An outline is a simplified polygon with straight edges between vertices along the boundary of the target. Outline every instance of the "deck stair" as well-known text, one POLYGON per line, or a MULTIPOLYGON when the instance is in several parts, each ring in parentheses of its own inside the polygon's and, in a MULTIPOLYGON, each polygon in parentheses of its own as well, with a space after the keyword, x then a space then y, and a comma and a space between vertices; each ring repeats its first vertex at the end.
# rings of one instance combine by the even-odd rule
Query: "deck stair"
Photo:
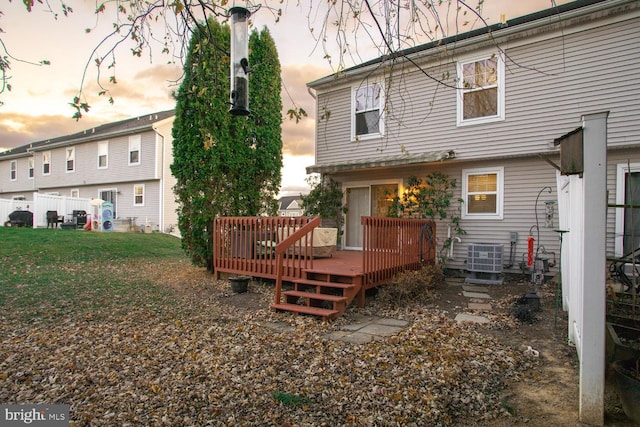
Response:
POLYGON ((362 278, 360 274, 336 274, 315 270, 305 272, 305 277, 294 281, 292 290, 283 291, 284 301, 275 303, 270 307, 277 311, 287 311, 297 314, 305 314, 320 317, 325 321, 340 317, 361 289, 362 278))

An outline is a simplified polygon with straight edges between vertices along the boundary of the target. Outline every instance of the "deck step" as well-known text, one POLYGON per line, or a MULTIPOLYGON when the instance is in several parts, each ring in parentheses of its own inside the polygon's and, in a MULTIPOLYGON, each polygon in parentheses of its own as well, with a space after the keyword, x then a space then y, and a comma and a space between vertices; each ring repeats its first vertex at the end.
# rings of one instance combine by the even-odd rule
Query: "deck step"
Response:
POLYGON ((319 293, 312 292, 296 291, 282 291, 283 295, 306 298, 335 302, 346 302, 347 298, 344 296, 335 295, 319 293))
POLYGON ((357 286, 356 284, 346 283, 340 283, 324 281, 319 280, 307 279, 295 279, 295 283, 303 284, 307 285, 320 286, 328 288, 343 289, 350 289, 357 286))
POLYGON ((326 309, 318 307, 307 306, 295 304, 283 303, 273 304, 271 306, 272 310, 290 311, 288 312, 307 314, 316 316, 321 317, 325 320, 332 319, 337 317, 341 314, 338 310, 330 309, 326 309))

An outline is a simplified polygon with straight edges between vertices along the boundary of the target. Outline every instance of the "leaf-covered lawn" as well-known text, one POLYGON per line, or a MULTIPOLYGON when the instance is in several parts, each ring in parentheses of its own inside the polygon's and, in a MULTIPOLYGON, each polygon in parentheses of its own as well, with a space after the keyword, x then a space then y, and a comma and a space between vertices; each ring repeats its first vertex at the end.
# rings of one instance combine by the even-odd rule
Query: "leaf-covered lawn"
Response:
MULTIPOLYGON (((72 260, 57 259, 61 271, 52 272, 52 262, 40 276, 41 262, 21 260, 23 268, 29 267, 29 273, 4 268, 0 281, 0 403, 70 403, 73 425, 280 425, 451 425, 464 418, 481 424, 507 412, 500 402, 500 391, 519 376, 520 356, 470 326, 458 325, 436 309, 416 306, 401 311, 413 324, 398 335, 366 344, 352 344, 328 339, 326 335, 343 325, 357 309, 351 309, 343 319, 327 324, 312 318, 273 313, 268 308, 273 296, 271 285, 251 282, 249 294, 233 296, 226 281, 218 281, 201 269, 192 268, 180 252, 178 242, 175 254, 146 255, 144 247, 137 256, 124 256, 109 264, 108 275, 103 272, 107 264, 98 257, 72 260), (274 329, 273 323, 286 326, 274 329)), ((383 315, 392 313, 373 303, 366 310, 383 315)), ((144 235, 130 234, 133 239, 144 235)))

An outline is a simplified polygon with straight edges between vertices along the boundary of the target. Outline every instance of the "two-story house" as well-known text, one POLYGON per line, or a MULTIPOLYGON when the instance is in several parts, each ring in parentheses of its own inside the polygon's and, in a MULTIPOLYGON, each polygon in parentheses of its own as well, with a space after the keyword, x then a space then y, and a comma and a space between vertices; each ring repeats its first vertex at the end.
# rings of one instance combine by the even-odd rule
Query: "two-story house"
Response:
POLYGON ((282 196, 278 201, 278 215, 291 217, 296 216, 302 216, 304 213, 302 199, 298 196, 282 196))
MULTIPOLYGON (((385 216, 391 194, 402 194, 410 176, 422 178, 434 171, 443 172, 458 183, 453 200, 460 198, 460 225, 467 232, 455 246, 447 265, 464 270, 470 242, 503 244, 505 271, 518 271, 518 264, 526 260, 528 236, 532 235, 540 249, 552 261, 559 251, 557 207, 558 179, 554 165, 559 163, 559 148, 552 142, 580 126, 582 115, 608 111, 608 191, 610 204, 640 204, 640 162, 640 2, 636 0, 578 0, 505 22, 408 49, 392 56, 384 56, 308 83, 317 98, 315 164, 306 171, 329 175, 342 184, 346 201, 345 248, 361 248, 360 219, 362 215, 385 216)), ((625 236, 640 236, 640 214, 630 215, 630 209, 609 208, 607 219, 607 254, 619 256, 640 245, 625 236)), ((440 242, 448 235, 446 223, 440 223, 437 230, 440 242)))
POLYGON ((172 127, 175 111, 169 110, 106 124, 70 135, 31 143, 0 153, 0 198, 11 199, 33 200, 33 193, 53 194, 61 196, 99 199, 112 203, 114 217, 156 231, 168 232, 177 229, 176 204, 172 190, 175 180, 169 171, 172 160, 172 127))

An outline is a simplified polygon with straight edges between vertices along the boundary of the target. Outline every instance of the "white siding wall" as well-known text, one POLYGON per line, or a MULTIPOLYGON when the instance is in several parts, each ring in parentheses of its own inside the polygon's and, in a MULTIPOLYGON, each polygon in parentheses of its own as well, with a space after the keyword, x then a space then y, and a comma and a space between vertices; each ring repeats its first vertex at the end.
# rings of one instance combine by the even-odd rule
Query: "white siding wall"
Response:
POLYGON ((173 118, 171 118, 159 123, 157 127, 158 135, 158 145, 160 153, 158 160, 158 170, 160 171, 161 187, 163 206, 161 207, 163 214, 161 227, 162 231, 167 231, 172 228, 174 233, 180 232, 177 227, 178 219, 176 211, 177 205, 173 191, 176 181, 175 177, 171 173, 170 167, 173 162, 173 138, 172 134, 173 118))
MULTIPOLYGON (((505 161, 454 162, 428 166, 402 168, 376 171, 375 178, 381 180, 402 177, 405 183, 409 176, 424 177, 432 171, 441 171, 457 181, 457 189, 454 195, 454 199, 461 197, 462 171, 469 168, 504 167, 504 211, 503 220, 461 220, 461 226, 468 234, 461 236, 462 243, 454 243, 454 259, 447 262, 448 267, 464 270, 467 254, 468 243, 502 243, 504 247, 504 264, 508 262, 510 247, 510 232, 516 232, 518 236, 515 252, 514 266, 508 271, 520 272, 518 265, 522 260, 526 262, 527 238, 531 229, 537 242, 549 252, 548 256, 551 260, 554 254, 559 257, 559 238, 552 228, 545 228, 545 201, 550 200, 557 201, 555 169, 545 162, 535 157, 505 161), (539 237, 536 228, 535 202, 539 192, 546 186, 552 187, 552 193, 545 191, 540 195, 537 206, 539 237)), ((351 181, 365 181, 371 178, 371 172, 363 171, 356 174, 339 175, 335 178, 345 184, 351 181)), ((438 224, 437 234, 441 243, 447 235, 446 225, 438 224)), ((558 228, 557 205, 555 209, 554 227, 558 228)))
POLYGON ((154 178, 157 157, 156 150, 155 132, 150 131, 142 134, 141 143, 141 163, 137 165, 128 165, 129 136, 121 136, 109 139, 108 165, 107 169, 98 169, 98 142, 94 141, 75 145, 76 150, 75 157, 75 172, 66 172, 66 147, 51 148, 51 173, 43 176, 42 169, 42 151, 35 152, 35 187, 44 192, 53 187, 75 187, 105 182, 115 183, 154 178))
MULTIPOLYGON (((318 89, 318 118, 316 148, 317 165, 392 155, 454 149, 458 158, 462 160, 524 155, 549 151, 548 142, 579 126, 580 115, 609 110, 609 147, 638 144, 640 137, 640 76, 636 70, 640 59, 640 44, 637 39, 640 19, 637 15, 632 19, 588 30, 584 27, 563 33, 547 34, 545 39, 535 38, 529 43, 520 39, 514 48, 505 43, 502 47, 506 49, 506 121, 456 128, 456 90, 442 86, 436 88, 436 83, 420 72, 401 73, 397 67, 387 94, 388 103, 386 138, 356 142, 350 142, 351 105, 350 84, 360 84, 361 80, 339 80, 318 89), (327 111, 331 113, 328 120, 320 120, 320 116, 327 111)), ((424 67, 433 77, 440 78, 445 70, 455 77, 455 67, 452 63, 446 66, 424 67)))
MULTIPOLYGON (((0 193, 25 192, 29 192, 33 191, 34 185, 34 180, 28 178, 28 157, 19 157, 21 158, 9 159, 0 162, 0 193), (14 182, 10 178, 10 165, 12 161, 17 161, 17 178, 14 182)), ((7 197, 5 194, 3 197, 7 197)))

